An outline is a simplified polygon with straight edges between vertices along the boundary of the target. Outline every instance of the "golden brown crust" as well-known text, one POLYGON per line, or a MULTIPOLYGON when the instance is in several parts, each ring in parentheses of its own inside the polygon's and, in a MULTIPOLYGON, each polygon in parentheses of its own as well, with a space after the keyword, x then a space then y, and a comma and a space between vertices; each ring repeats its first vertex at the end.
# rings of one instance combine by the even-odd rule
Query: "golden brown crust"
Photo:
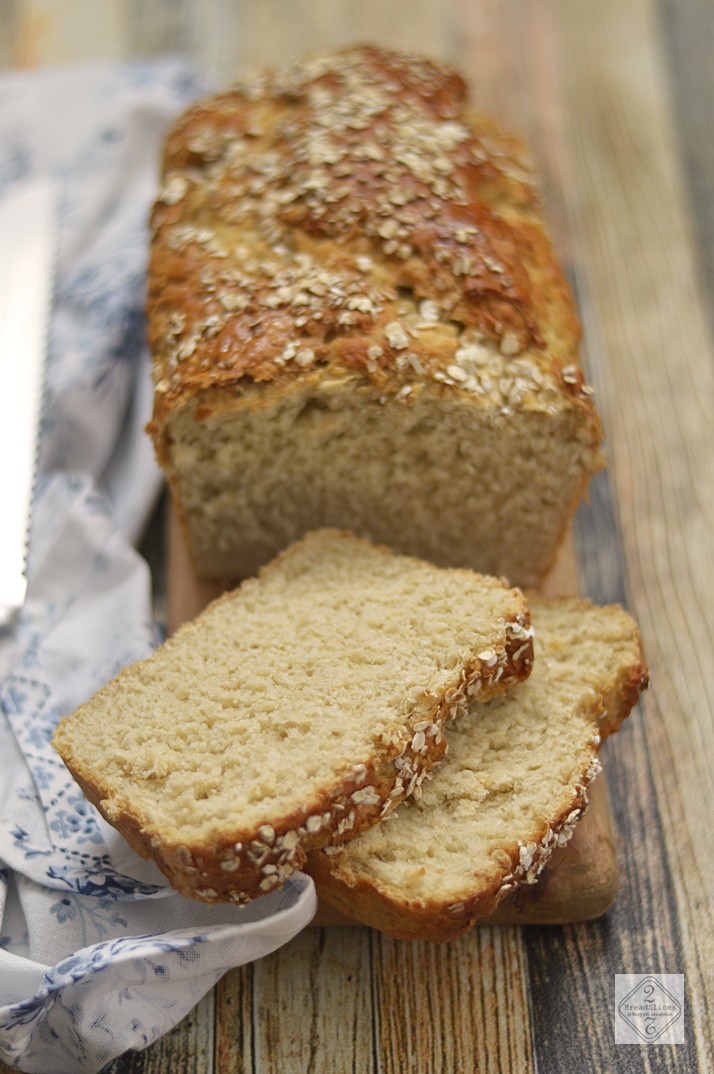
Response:
MULTIPOLYGON (((184 843, 168 844, 164 835, 154 829, 151 819, 138 815, 130 799, 106 798, 93 773, 84 772, 66 748, 61 750, 64 761, 85 795, 111 824, 116 827, 140 855, 155 862, 179 893, 208 902, 246 903, 278 886, 291 872, 302 867, 310 851, 348 841, 387 815, 400 801, 413 792, 445 753, 444 723, 471 694, 485 700, 503 693, 530 673, 533 649, 529 615, 525 612, 506 623, 506 645, 500 650, 488 650, 466 667, 456 688, 435 702, 432 710, 411 719, 398 739, 376 742, 370 763, 348 768, 350 772, 298 811, 251 830, 238 828, 218 835, 213 844, 190 847, 184 843)), ((61 733, 55 743, 61 746, 61 733)))
POLYGON ((516 838, 502 848, 497 862, 494 858, 490 875, 479 874, 475 887, 458 901, 446 902, 436 896, 430 901, 422 899, 395 899, 395 893, 379 884, 354 874, 324 851, 308 855, 306 870, 314 879, 320 898, 344 914, 399 939, 419 939, 434 942, 449 942, 469 931, 478 920, 491 914, 506 895, 521 884, 535 881, 555 849, 566 844, 587 805, 589 787, 601 768, 594 745, 584 756, 580 775, 574 785, 573 790, 553 813, 550 825, 543 823, 520 843, 516 838))
MULTIPOLYGON (((325 784, 318 795, 291 813, 270 816, 270 820, 251 827, 224 823, 209 844, 204 840, 198 845, 170 839, 152 817, 141 813, 135 801, 112 790, 111 780, 102 786, 103 773, 75 758, 72 729, 80 724, 83 706, 59 723, 52 742, 85 795, 141 856, 154 861, 180 893, 203 901, 245 903, 276 888, 293 871, 302 867, 309 851, 348 841, 387 815, 396 805, 417 788, 446 750, 443 726, 471 696, 484 700, 500 695, 530 674, 533 658, 533 634, 528 606, 519 590, 510 590, 515 610, 504 617, 502 641, 466 663, 452 685, 437 697, 433 695, 389 734, 374 740, 371 756, 362 764, 347 763, 331 785, 325 784)), ((125 669, 87 705, 102 699, 109 712, 123 681, 139 672, 146 661, 125 669)), ((165 649, 176 645, 182 635, 200 628, 200 621, 218 605, 235 599, 235 593, 225 593, 212 602, 195 621, 183 625, 165 644, 165 649)), ((275 571, 313 537, 309 534, 262 569, 261 576, 275 571)), ((357 544, 367 543, 346 532, 322 530, 357 544)), ((485 584, 509 590, 506 580, 483 579, 485 584)))
MULTIPOLYGON (((565 787, 560 802, 553 802, 549 819, 541 818, 529 833, 520 833, 490 857, 489 872, 479 871, 470 890, 466 890, 458 901, 445 901, 436 891, 432 899, 407 899, 403 892, 356 872, 330 847, 308 856, 306 870, 315 880, 319 896, 340 912, 400 939, 423 939, 435 942, 451 941, 471 929, 476 921, 491 914, 504 897, 522 884, 534 882, 556 848, 568 842, 588 803, 589 788, 601 769, 597 751, 604 738, 618 730, 648 685, 649 679, 640 636, 634 622, 620 606, 612 605, 607 608, 612 621, 612 631, 621 643, 636 651, 637 657, 618 669, 612 680, 590 696, 588 706, 594 734, 583 746, 571 787, 565 787)), ((550 598, 548 605, 572 605, 572 598, 550 598)), ((580 603, 584 615, 594 605, 583 599, 580 603)))
MULTIPOLYGON (((578 364, 579 328, 568 288, 542 227, 534 184, 525 155, 516 140, 468 112, 464 82, 451 69, 412 56, 361 47, 310 61, 199 103, 178 121, 168 139, 164 161, 165 185, 154 209, 148 309, 150 341, 155 363, 156 401, 152 430, 161 462, 167 464, 166 423, 172 411, 192 403, 198 418, 253 385, 285 387, 315 375, 348 372, 387 396, 426 380, 440 391, 469 392, 469 366, 456 357, 478 339, 533 370, 535 396, 544 376, 560 395, 562 404, 578 408, 596 446, 602 433, 578 364)), ((474 403, 485 406, 480 389, 473 388, 474 403)))

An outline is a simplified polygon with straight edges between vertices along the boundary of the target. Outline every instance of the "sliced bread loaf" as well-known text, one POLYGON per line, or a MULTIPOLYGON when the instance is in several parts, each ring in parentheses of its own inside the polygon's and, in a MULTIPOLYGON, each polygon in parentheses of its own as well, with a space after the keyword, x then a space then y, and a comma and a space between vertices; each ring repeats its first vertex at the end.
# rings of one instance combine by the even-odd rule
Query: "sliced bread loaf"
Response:
POLYGON ((143 856, 154 859, 181 893, 210 902, 228 900, 240 903, 271 890, 304 862, 306 851, 352 836, 379 819, 416 786, 445 749, 442 725, 467 695, 493 696, 528 674, 533 656, 529 615, 524 596, 501 581, 462 570, 444 570, 335 531, 319 531, 291 547, 259 575, 218 600, 178 632, 150 658, 127 669, 57 727, 53 742, 88 798, 143 856))
POLYGON ((602 467, 602 430, 578 357, 579 329, 572 298, 546 233, 529 156, 518 141, 469 109, 464 82, 454 71, 415 56, 374 48, 354 48, 305 61, 200 102, 174 124, 164 154, 164 186, 153 212, 147 325, 154 363, 155 407, 150 429, 199 576, 220 581, 245 577, 310 528, 339 526, 439 564, 505 575, 516 585, 535 585, 546 574, 591 475, 602 467))
POLYGON ((447 727, 449 754, 430 780, 384 822, 342 848, 328 848, 309 855, 307 869, 314 877, 320 897, 350 916, 397 937, 449 941, 467 930, 477 919, 490 913, 507 892, 522 883, 533 882, 554 849, 568 840, 587 803, 588 786, 600 768, 596 750, 602 737, 617 730, 648 681, 639 638, 634 621, 618 606, 597 607, 583 601, 530 599, 536 636, 534 670, 528 681, 510 696, 474 706, 468 716, 447 727))

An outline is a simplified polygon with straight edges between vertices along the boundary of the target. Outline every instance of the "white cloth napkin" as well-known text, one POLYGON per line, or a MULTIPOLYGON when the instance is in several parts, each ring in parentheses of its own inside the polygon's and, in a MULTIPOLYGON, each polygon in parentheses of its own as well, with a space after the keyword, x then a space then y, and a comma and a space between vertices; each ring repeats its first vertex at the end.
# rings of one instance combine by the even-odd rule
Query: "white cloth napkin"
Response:
POLYGON ((312 882, 301 874, 247 908, 202 905, 178 896, 155 867, 141 860, 85 800, 49 743, 55 724, 129 662, 146 655, 159 639, 151 618, 149 569, 131 544, 142 530, 162 483, 143 427, 150 414, 151 390, 143 322, 148 212, 157 187, 161 140, 169 122, 202 88, 179 61, 163 61, 126 67, 11 74, 0 78, 0 197, 21 180, 40 175, 58 178, 62 187, 58 267, 47 371, 47 399, 31 537, 27 604, 15 629, 0 640, 0 1060, 33 1074, 95 1071, 126 1049, 145 1047, 178 1022, 229 968, 257 959, 288 941, 311 920, 317 904, 312 882))

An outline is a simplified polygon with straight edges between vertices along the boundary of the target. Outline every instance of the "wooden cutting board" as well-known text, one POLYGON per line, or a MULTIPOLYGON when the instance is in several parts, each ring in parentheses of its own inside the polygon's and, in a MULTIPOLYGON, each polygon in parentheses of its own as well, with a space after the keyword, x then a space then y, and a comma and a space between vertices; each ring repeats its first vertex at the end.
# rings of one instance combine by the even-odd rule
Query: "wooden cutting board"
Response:
MULTIPOLYGON (((601 776, 593 785, 588 808, 568 845, 555 851, 535 884, 523 886, 504 899, 494 914, 481 920, 478 924, 560 924, 594 919, 605 913, 614 900, 618 887, 618 872, 612 837, 605 779, 601 776)), ((221 586, 198 579, 191 564, 175 514, 168 510, 167 625, 170 634, 184 622, 194 617, 213 599, 223 591, 221 586)), ((575 595, 577 591, 577 576, 572 544, 569 539, 564 545, 553 569, 541 589, 546 596, 575 595)), ((334 925, 349 926, 357 923, 321 903, 312 926, 334 925)))

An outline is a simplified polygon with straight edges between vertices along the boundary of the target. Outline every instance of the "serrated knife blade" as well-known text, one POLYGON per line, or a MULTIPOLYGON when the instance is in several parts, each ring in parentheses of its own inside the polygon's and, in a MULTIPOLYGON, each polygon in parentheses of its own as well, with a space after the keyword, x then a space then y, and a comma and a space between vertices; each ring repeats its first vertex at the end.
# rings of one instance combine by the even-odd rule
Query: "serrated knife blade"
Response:
POLYGON ((8 626, 24 603, 26 594, 26 555, 39 440, 39 426, 42 408, 45 358, 52 300, 57 234, 58 186, 52 180, 38 179, 17 184, 0 199, 0 627, 8 626))

